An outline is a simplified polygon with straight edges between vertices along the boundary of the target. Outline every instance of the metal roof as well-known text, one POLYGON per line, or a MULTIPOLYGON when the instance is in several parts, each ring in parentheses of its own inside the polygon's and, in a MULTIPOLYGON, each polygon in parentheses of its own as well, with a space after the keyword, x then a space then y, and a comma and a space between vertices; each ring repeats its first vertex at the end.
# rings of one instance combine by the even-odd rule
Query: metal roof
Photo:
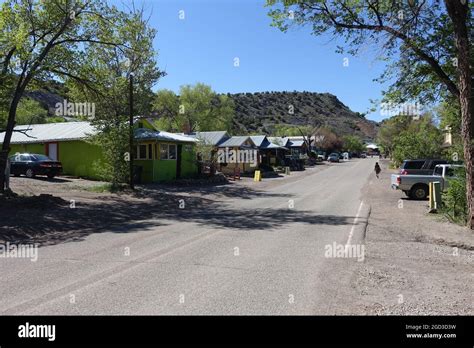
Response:
MULTIPOLYGON (((14 130, 23 132, 13 132, 11 140, 11 144, 36 143, 63 141, 80 140, 97 133, 97 130, 88 122, 64 122, 60 123, 35 124, 31 125, 20 125, 15 127, 14 130)), ((0 134, 0 143, 4 141, 5 131, 0 134)))
POLYGON ((203 141, 205 144, 217 146, 229 138, 229 137, 226 131, 210 131, 208 132, 195 132, 188 135, 189 137, 197 139, 203 141))
POLYGON ((257 147, 263 147, 261 146, 268 142, 267 137, 264 135, 256 135, 254 136, 250 136, 251 140, 254 142, 257 147))
POLYGON ((219 147, 239 147, 243 145, 247 140, 249 140, 254 144, 252 140, 249 136, 232 136, 224 142, 219 145, 219 147))
POLYGON ((197 139, 192 138, 188 136, 182 135, 161 131, 155 131, 148 129, 143 128, 135 129, 134 136, 135 134, 135 139, 140 140, 159 140, 163 141, 182 142, 186 142, 193 143, 197 142, 197 139))
POLYGON ((287 146, 292 147, 299 147, 303 146, 304 142, 303 140, 290 140, 289 145, 287 146))
POLYGON ((378 146, 376 144, 370 143, 372 144, 368 144, 367 143, 366 148, 373 149, 378 149, 378 146))
MULTIPOLYGON (((64 122, 60 123, 37 124, 29 125, 19 125, 13 129, 23 132, 13 132, 11 142, 11 144, 38 143, 61 141, 81 140, 98 133, 97 129, 88 122, 64 122)), ((149 139, 169 141, 180 142, 188 142, 193 143, 197 141, 191 137, 160 131, 155 131, 147 129, 137 129, 135 132, 136 139, 149 139)), ((0 134, 0 144, 4 140, 5 131, 0 134)))
POLYGON ((264 149, 286 149, 285 147, 269 142, 262 147, 264 149))
POLYGON ((288 138, 280 137, 267 137, 267 138, 271 143, 284 147, 288 144, 286 143, 290 140, 288 138))

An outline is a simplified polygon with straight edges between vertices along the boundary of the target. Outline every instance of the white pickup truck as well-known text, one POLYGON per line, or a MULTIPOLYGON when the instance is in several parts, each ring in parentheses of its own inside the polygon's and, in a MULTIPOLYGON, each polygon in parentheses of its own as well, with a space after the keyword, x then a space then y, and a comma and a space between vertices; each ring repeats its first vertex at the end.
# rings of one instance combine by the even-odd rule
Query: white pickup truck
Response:
POLYGON ((391 188, 403 191, 407 196, 413 199, 426 199, 429 193, 429 182, 440 182, 443 192, 447 188, 451 179, 455 177, 455 169, 464 167, 462 165, 442 164, 435 167, 432 175, 410 175, 392 174, 391 179, 391 188))

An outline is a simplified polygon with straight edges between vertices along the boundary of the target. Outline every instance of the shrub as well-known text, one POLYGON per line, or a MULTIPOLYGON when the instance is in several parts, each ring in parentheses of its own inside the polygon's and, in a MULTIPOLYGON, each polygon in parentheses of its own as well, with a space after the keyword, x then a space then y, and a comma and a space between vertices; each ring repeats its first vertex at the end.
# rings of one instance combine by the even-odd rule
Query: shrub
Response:
POLYGON ((460 168, 455 171, 456 178, 451 180, 450 181, 449 186, 447 190, 443 195, 443 201, 444 205, 441 211, 452 221, 460 224, 465 225, 467 221, 467 210, 466 189, 466 185, 465 170, 462 168, 460 168))

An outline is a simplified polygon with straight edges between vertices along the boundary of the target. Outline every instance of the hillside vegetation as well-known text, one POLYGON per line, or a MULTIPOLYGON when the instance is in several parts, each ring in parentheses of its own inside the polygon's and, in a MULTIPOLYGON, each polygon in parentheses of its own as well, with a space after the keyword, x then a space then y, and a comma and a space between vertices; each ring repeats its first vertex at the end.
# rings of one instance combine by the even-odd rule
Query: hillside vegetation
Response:
MULTIPOLYGON (((300 92, 258 92, 254 93, 247 93, 227 94, 233 101, 235 105, 235 114, 232 121, 232 134, 265 134, 272 135, 280 133, 276 130, 296 126, 306 129, 313 127, 325 126, 331 128, 338 136, 355 135, 367 141, 372 140, 376 137, 378 129, 378 123, 365 119, 363 115, 352 111, 335 96, 328 93, 300 92)), ((38 102, 51 113, 56 102, 62 101, 63 97, 59 95, 62 90, 57 86, 28 94, 28 97, 38 102)))
POLYGON ((258 92, 256 93, 247 93, 227 94, 235 102, 235 115, 233 121, 233 133, 255 133, 274 134, 279 125, 309 126, 313 127, 326 126, 333 129, 338 136, 351 135, 356 135, 363 139, 370 140, 376 138, 378 123, 366 120, 362 114, 352 111, 335 96, 328 93, 300 92, 258 92))

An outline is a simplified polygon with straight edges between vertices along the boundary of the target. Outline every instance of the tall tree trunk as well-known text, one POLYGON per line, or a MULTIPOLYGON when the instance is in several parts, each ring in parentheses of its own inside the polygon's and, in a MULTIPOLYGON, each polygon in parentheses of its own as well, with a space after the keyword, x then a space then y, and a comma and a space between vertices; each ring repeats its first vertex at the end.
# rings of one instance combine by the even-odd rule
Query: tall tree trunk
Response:
POLYGON ((0 192, 4 192, 6 179, 5 177, 5 173, 7 162, 8 155, 10 151, 10 145, 11 139, 15 125, 15 118, 18 105, 19 101, 21 97, 18 93, 14 96, 10 105, 8 117, 6 131, 5 129, 5 134, 2 146, 0 153, 0 192))
POLYGON ((473 195, 474 187, 473 174, 472 121, 472 82, 470 63, 470 47, 468 21, 470 21, 470 9, 468 0, 445 0, 446 7, 449 15, 453 23, 457 52, 459 80, 458 85, 462 119, 461 132, 464 150, 464 158, 466 170, 466 195, 468 207, 468 225, 472 230, 474 227, 474 208, 473 195))

